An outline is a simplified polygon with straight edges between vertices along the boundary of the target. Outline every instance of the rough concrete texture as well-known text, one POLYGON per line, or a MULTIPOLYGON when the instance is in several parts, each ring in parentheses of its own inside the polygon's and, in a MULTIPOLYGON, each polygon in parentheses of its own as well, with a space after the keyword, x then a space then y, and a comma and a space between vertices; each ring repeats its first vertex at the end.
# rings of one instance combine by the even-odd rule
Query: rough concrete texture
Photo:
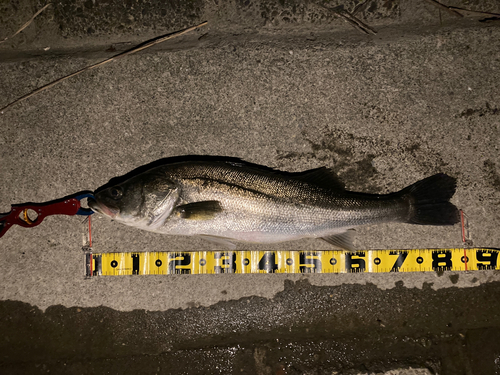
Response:
MULTIPOLYGON (((456 18, 425 1, 372 0, 357 16, 378 31, 376 36, 365 35, 312 2, 212 2, 108 1, 88 0, 55 2, 22 33, 0 45, 0 107, 42 85, 153 37, 208 20, 208 27, 70 79, 11 108, 0 116, 0 212, 8 212, 12 203, 47 201, 83 190, 92 190, 138 167, 163 158, 181 155, 215 155, 236 157, 282 170, 297 171, 323 166, 333 167, 349 189, 374 193, 392 192, 433 173, 444 172, 458 178, 458 190, 452 201, 469 216, 475 246, 500 247, 500 199, 500 22, 479 17, 456 18)), ((278 275, 236 275, 98 278, 84 281, 80 217, 49 217, 34 229, 14 227, 0 240, 2 259, 0 266, 0 365, 6 373, 139 373, 147 373, 372 374, 500 374, 500 272, 490 271, 410 274, 278 275)), ((169 251, 216 249, 214 245, 195 238, 167 237, 130 228, 93 215, 94 251, 169 251)), ((460 229, 390 224, 358 229, 355 244, 359 249, 461 247, 460 229)), ((0 3, 0 39, 11 34, 44 4, 34 0, 0 3)), ((321 240, 304 240, 269 246, 239 245, 239 249, 282 249, 323 250, 332 248, 321 240)), ((490 12, 500 12, 498 1, 452 1, 447 4, 490 12)), ((352 12, 358 2, 330 2, 352 12)))

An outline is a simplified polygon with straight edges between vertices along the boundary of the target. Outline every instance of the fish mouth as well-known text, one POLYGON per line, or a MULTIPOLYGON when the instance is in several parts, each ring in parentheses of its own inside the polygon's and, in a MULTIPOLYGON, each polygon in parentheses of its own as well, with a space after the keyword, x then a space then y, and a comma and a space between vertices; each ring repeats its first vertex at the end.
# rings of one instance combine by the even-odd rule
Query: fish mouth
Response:
POLYGON ((105 205, 101 204, 96 200, 91 198, 88 199, 88 204, 89 208, 96 212, 97 212, 109 217, 114 218, 117 214, 119 210, 111 208, 105 205))

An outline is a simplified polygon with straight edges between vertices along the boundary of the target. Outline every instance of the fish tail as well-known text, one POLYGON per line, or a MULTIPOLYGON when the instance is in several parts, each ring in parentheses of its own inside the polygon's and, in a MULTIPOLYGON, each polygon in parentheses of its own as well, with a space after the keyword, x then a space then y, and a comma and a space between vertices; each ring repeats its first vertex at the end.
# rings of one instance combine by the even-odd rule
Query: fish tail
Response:
POLYGON ((409 202, 409 213, 407 222, 410 223, 424 225, 452 225, 460 222, 459 212, 456 206, 449 201, 454 194, 456 189, 456 179, 445 174, 436 174, 412 184, 398 193, 408 198, 409 202))

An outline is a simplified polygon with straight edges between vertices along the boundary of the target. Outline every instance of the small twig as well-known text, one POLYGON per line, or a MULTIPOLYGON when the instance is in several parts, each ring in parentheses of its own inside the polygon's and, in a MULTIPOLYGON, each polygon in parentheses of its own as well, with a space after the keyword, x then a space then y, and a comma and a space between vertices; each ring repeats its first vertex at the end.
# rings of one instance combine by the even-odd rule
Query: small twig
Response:
POLYGON ((368 25, 364 23, 360 20, 348 12, 344 10, 338 9, 340 10, 335 10, 331 10, 336 13, 342 17, 355 27, 367 34, 371 34, 374 35, 378 32, 372 28, 368 25))
POLYGON ((321 4, 315 4, 318 6, 329 11, 342 18, 347 22, 357 29, 363 33, 375 35, 378 32, 354 16, 350 13, 339 7, 335 8, 330 8, 325 6, 321 4))
POLYGON ((427 2, 436 6, 440 9, 449 13, 454 16, 459 17, 463 17, 463 15, 454 10, 449 7, 442 4, 435 0, 426 0, 427 2))
POLYGON ((112 61, 140 51, 165 41, 183 35, 196 29, 206 25, 207 21, 200 24, 169 35, 159 37, 146 42, 139 45, 129 50, 120 53, 110 58, 90 66, 88 66, 78 71, 58 79, 31 92, 17 99, 4 107, 0 109, 0 113, 2 113, 11 106, 28 98, 53 86, 67 79, 89 70, 96 68, 112 61))
POLYGON ((456 11, 461 14, 462 12, 468 14, 466 13, 470 13, 474 15, 478 15, 492 17, 500 17, 500 14, 498 13, 494 13, 479 11, 470 10, 456 7, 450 6, 449 9, 456 11))
POLYGON ((49 6, 52 4, 50 3, 49 3, 46 5, 33 15, 31 19, 24 24, 18 31, 9 37, 9 36, 4 39, 1 42, 0 40, 0 44, 13 37, 20 33, 22 31, 31 24, 36 17, 41 13, 49 6))
POLYGON ((466 16, 467 15, 477 15, 491 17, 500 17, 500 13, 496 13, 477 11, 472 10, 451 6, 447 6, 438 2, 439 1, 433 0, 426 0, 426 1, 451 14, 455 16, 462 17, 466 16))

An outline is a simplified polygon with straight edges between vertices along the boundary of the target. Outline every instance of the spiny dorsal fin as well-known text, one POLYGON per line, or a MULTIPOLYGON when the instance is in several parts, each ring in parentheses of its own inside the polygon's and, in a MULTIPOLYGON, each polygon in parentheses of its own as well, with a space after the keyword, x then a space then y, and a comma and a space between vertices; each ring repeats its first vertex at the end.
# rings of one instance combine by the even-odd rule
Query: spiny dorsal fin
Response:
POLYGON ((323 237, 322 238, 322 239, 336 247, 344 250, 351 251, 355 251, 353 244, 354 232, 356 231, 352 230, 348 230, 348 231, 339 234, 323 237))
POLYGON ((192 220, 207 220, 212 218, 218 213, 222 211, 222 208, 219 201, 202 201, 198 202, 195 202, 182 205, 177 207, 176 210, 180 217, 185 219, 192 220))
POLYGON ((325 188, 339 190, 345 190, 344 184, 340 181, 332 169, 325 167, 321 167, 319 168, 303 172, 296 176, 295 178, 305 182, 319 186, 325 188))

